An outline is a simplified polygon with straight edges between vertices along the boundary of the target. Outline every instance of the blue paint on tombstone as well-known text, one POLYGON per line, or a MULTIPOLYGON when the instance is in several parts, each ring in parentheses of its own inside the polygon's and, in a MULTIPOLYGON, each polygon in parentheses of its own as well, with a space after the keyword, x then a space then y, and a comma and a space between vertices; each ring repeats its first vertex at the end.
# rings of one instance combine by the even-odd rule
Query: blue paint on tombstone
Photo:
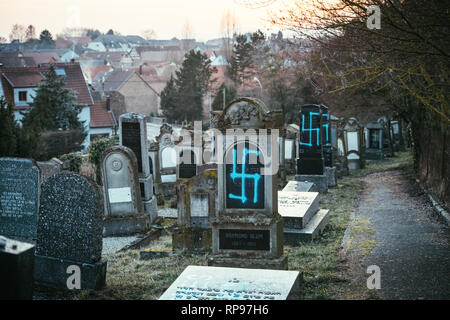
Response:
POLYGON ((227 198, 227 208, 264 208, 264 201, 259 201, 264 199, 263 176, 259 173, 258 173, 261 166, 260 164, 249 164, 249 156, 253 154, 259 157, 260 156, 260 152, 256 150, 249 150, 248 148, 244 148, 242 154, 242 160, 241 164, 238 164, 237 157, 237 150, 233 148, 233 161, 232 165, 227 165, 227 189, 228 193, 227 198))

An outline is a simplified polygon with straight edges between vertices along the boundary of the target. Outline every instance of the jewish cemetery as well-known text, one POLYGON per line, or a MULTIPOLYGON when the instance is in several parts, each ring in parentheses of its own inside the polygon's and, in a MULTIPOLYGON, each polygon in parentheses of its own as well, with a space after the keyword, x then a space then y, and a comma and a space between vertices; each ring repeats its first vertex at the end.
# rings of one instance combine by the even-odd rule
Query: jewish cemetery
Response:
MULTIPOLYGON (((262 314, 274 314, 270 301, 284 299, 283 306, 299 300, 450 300, 450 174, 449 41, 439 36, 448 20, 448 4, 436 1, 368 1, 374 13, 351 1, 322 1, 234 0, 215 2, 192 0, 188 7, 130 2, 131 9, 149 13, 149 23, 129 15, 126 4, 110 3, 110 9, 121 13, 123 22, 98 20, 98 30, 79 25, 68 27, 63 17, 48 20, 47 26, 23 14, 13 2, 0 6, 11 14, 0 27, 0 300, 151 300, 157 305, 168 301, 229 300, 264 300, 262 314), (169 16, 168 11, 193 18, 186 21, 180 38, 181 22, 169 16), (217 27, 198 13, 217 19, 217 27), (270 30, 260 23, 269 21, 270 30)), ((214 309, 199 309, 192 303, 168 310, 178 315, 213 316, 214 309)), ((98 2, 79 5, 81 14, 100 10, 98 2)), ((66 4, 49 0, 48 8, 65 11, 66 4)), ((28 3, 29 11, 40 10, 35 2, 28 3)), ((81 21, 90 24, 87 14, 81 21)))

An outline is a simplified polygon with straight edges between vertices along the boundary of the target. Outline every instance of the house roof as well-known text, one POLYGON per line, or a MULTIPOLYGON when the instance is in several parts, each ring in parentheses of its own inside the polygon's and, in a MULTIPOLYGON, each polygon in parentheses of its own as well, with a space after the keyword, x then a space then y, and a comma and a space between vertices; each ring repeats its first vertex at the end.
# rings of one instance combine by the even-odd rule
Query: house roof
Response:
POLYGON ((36 66, 36 63, 33 58, 29 57, 24 57, 21 52, 0 52, 0 64, 1 64, 5 67, 27 67, 36 66))
MULTIPOLYGON (((27 87, 38 87, 50 65, 51 64, 45 64, 38 67, 30 67, 16 68, 0 67, 0 71, 2 83, 6 100, 10 102, 13 101, 13 88, 26 86, 27 87)), ((54 63, 55 68, 63 68, 66 75, 64 81, 65 87, 76 92, 77 96, 75 101, 80 104, 91 105, 94 103, 80 67, 79 63, 54 63)))
POLYGON ((120 89, 126 81, 132 77, 135 73, 136 72, 131 70, 129 71, 115 70, 111 72, 107 74, 107 76, 104 83, 104 91, 115 91, 120 89))
POLYGON ((25 70, 22 72, 3 72, 2 74, 4 78, 8 81, 11 86, 17 88, 36 87, 42 80, 44 78, 42 73, 38 71, 31 71, 25 70))
POLYGON ((23 53, 24 58, 25 57, 29 57, 33 58, 37 65, 42 64, 61 61, 60 60, 60 56, 55 52, 51 51, 50 52, 44 51, 46 52, 27 52, 23 53))
POLYGON ((90 127, 92 128, 107 127, 112 127, 116 126, 115 120, 113 115, 112 112, 111 112, 107 110, 107 106, 105 101, 96 101, 90 108, 90 127))

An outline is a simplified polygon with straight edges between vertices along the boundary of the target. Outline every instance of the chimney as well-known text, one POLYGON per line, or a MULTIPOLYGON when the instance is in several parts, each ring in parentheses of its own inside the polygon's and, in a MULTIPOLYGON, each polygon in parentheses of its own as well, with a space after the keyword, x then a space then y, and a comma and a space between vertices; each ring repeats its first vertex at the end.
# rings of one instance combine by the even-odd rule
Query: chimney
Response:
POLYGON ((70 61, 72 64, 75 63, 75 59, 73 57, 70 61))
POLYGON ((139 75, 142 75, 142 67, 144 66, 140 65, 139 68, 139 75))
POLYGON ((110 99, 111 101, 109 94, 106 98, 106 107, 109 112, 111 108, 110 107, 110 99))

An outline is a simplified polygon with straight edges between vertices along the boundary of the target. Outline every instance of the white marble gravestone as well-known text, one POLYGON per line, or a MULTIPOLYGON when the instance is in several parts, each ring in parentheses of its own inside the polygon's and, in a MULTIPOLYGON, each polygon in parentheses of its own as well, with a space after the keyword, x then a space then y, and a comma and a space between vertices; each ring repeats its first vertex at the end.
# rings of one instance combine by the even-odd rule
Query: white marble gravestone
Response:
POLYGON ((300 286, 301 272, 295 271, 236 268, 196 266, 188 266, 159 299, 160 300, 283 300, 296 298, 300 291, 300 286))
POLYGON ((287 228, 301 229, 305 227, 311 218, 318 210, 319 196, 319 192, 294 192, 278 191, 278 208, 279 214, 283 217, 284 225, 287 228))

